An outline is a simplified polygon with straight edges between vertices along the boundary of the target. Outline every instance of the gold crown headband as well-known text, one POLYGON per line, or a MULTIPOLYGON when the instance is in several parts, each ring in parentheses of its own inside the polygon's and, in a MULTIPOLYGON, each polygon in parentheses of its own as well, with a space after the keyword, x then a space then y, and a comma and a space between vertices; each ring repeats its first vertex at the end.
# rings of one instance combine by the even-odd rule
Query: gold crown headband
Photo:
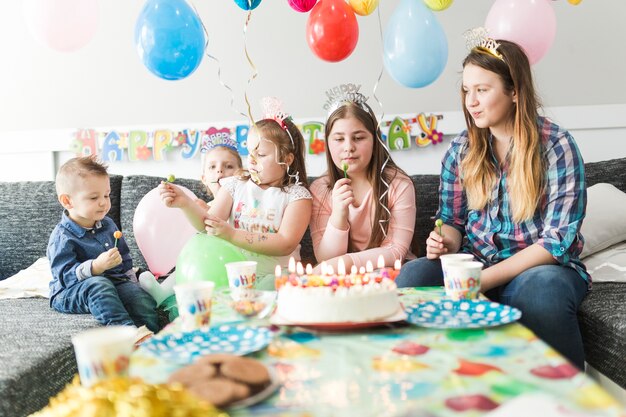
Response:
POLYGON ((504 63, 504 57, 496 50, 499 48, 500 44, 490 37, 486 28, 482 27, 467 30, 463 35, 466 41, 466 46, 470 51, 475 49, 489 54, 503 61, 504 63))
POLYGON ((326 91, 327 100, 323 107, 327 111, 327 115, 329 116, 340 107, 346 104, 351 103, 370 113, 370 110, 365 102, 369 99, 359 92, 361 85, 357 85, 350 83, 348 84, 342 84, 326 91))

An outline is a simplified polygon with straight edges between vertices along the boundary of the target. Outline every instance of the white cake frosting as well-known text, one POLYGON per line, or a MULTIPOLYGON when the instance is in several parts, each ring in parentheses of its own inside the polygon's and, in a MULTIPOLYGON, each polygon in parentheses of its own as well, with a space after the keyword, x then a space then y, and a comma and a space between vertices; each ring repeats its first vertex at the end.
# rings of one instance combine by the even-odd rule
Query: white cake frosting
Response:
POLYGON ((341 286, 334 288, 330 286, 312 287, 295 286, 287 282, 278 290, 277 307, 276 315, 291 322, 302 324, 311 323, 325 323, 368 322, 382 320, 398 312, 401 307, 397 294, 395 283, 389 279, 383 279, 380 283, 374 282, 363 285, 341 286))

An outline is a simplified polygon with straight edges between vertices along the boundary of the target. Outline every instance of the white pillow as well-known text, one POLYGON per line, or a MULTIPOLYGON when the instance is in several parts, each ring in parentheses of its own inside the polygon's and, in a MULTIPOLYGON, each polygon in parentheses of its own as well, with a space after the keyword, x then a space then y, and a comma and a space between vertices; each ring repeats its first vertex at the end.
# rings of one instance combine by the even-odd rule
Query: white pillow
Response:
POLYGON ((38 259, 36 262, 27 268, 20 271, 16 274, 4 280, 0 281, 0 299, 25 298, 40 297, 49 298, 49 284, 52 279, 50 264, 47 258, 43 257, 38 259))
POLYGON ((615 244, 626 240, 626 194, 610 184, 604 183, 600 183, 587 188, 587 201, 586 216, 581 227, 581 233, 585 240, 584 248, 581 254, 581 259, 586 257, 615 244))

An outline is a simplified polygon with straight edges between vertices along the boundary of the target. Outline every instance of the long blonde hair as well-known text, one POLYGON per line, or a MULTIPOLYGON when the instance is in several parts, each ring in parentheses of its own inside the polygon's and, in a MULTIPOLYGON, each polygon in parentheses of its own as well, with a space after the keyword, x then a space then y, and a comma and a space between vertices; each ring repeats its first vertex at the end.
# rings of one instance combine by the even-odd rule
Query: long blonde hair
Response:
MULTIPOLYGON (((508 122, 513 125, 513 135, 509 154, 508 191, 511 197, 510 202, 514 222, 520 222, 532 218, 543 194, 544 180, 544 162, 542 156, 541 139, 537 121, 540 102, 535 91, 529 61, 521 47, 515 43, 503 40, 496 40, 500 45, 497 51, 502 54, 504 61, 486 52, 476 49, 472 50, 463 62, 463 67, 472 64, 497 74, 501 79, 507 92, 516 92, 517 100, 510 112, 508 122)), ((473 210, 482 210, 491 200, 491 194, 498 180, 495 165, 489 153, 490 129, 477 127, 465 105, 466 92, 461 91, 463 111, 468 129, 469 144, 467 153, 461 163, 462 182, 466 192, 469 208, 473 210)))

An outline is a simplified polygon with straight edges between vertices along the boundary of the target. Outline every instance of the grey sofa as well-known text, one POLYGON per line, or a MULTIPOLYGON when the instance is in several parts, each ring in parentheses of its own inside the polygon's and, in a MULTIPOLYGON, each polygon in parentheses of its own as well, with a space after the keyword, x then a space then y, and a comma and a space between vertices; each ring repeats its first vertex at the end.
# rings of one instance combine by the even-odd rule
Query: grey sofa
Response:
MULTIPOLYGON (((50 308, 47 299, 20 299, 16 300, 0 300, 0 401, 0 416, 16 417, 34 412, 47 404, 48 398, 58 393, 77 371, 70 338, 78 332, 98 325, 90 315, 67 315, 58 313, 50 308)), ((0 184, 0 279, 5 279, 30 265, 45 254, 48 236, 60 218, 61 210, 57 201, 53 182, 22 182, 0 184)), ((584 302, 579 314, 588 363, 626 389, 626 363, 623 359, 626 354, 626 284, 605 283, 596 284, 584 302)), ((112 208, 109 215, 120 227, 129 245, 136 266, 146 267, 133 235, 132 224, 135 208, 143 196, 160 182, 163 178, 143 176, 115 176, 111 177, 111 192, 112 208)), ((413 241, 414 252, 419 255, 423 254, 426 237, 433 224, 432 219, 437 209, 438 175, 418 175, 412 177, 416 189, 417 201, 416 232, 413 241)), ((608 182, 626 192, 626 158, 587 165, 588 186, 600 182, 608 182)), ((176 181, 200 196, 207 198, 199 181, 181 179, 176 181)), ((314 262, 310 237, 307 232, 302 243, 303 260, 314 262)))

